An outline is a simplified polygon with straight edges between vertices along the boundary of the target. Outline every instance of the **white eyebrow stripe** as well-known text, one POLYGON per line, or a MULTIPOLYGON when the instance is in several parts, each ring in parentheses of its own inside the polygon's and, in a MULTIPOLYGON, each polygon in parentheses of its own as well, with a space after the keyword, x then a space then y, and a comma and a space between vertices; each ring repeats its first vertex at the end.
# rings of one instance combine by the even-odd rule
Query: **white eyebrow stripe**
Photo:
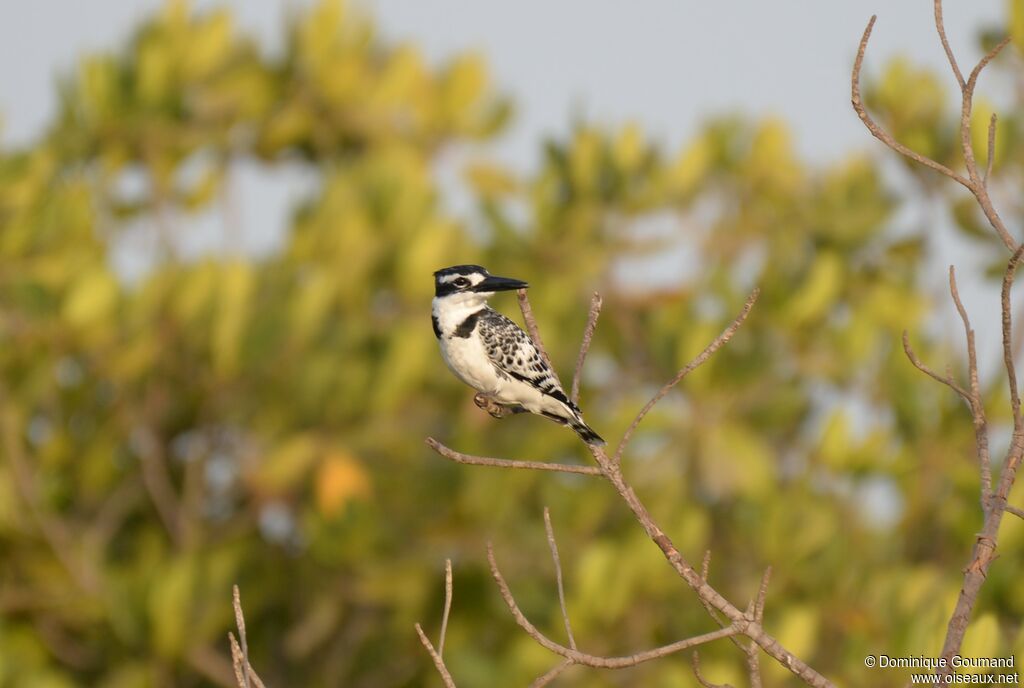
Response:
POLYGON ((450 283, 461 276, 457 274, 452 274, 448 275, 440 276, 439 281, 442 283, 450 283))

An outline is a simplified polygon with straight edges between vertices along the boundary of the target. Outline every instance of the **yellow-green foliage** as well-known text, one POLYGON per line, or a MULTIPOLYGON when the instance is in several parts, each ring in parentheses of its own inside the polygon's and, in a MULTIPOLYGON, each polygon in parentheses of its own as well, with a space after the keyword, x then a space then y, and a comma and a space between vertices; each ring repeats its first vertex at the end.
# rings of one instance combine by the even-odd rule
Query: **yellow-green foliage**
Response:
MULTIPOLYGON (((271 55, 238 31, 227 11, 198 13, 171 1, 119 51, 84 57, 63 85, 60 115, 35 146, 0 152, 0 687, 199 686, 225 681, 231 583, 239 582, 247 610, 250 656, 269 686, 411 686, 436 684, 433 668, 411 632, 414 620, 436 628, 444 558, 455 562, 455 598, 445 657, 465 686, 522 686, 554 663, 513 625, 485 571, 484 542, 491 539, 526 612, 556 638, 561 627, 540 513, 549 504, 559 537, 577 639, 591 653, 623 653, 707 630, 711 622, 605 485, 583 478, 500 472, 450 465, 423 446, 428 434, 469 452, 532 459, 583 458, 574 435, 535 416, 491 420, 442 366, 428 322, 432 270, 471 261, 532 282, 532 304, 555 363, 568 380, 591 291, 600 289, 606 303, 582 389, 587 418, 604 436, 616 439, 649 394, 730 321, 753 284, 763 289, 755 311, 736 339, 650 414, 625 461, 625 471, 691 560, 713 548, 713 582, 740 605, 753 593, 764 565, 774 564, 766 627, 840 685, 903 685, 904 675, 865 672, 865 653, 934 654, 980 519, 969 417, 957 400, 912 369, 900 352, 899 333, 910 328, 921 358, 962 368, 960 347, 944 347, 922 334, 932 299, 920 286, 936 228, 897 222, 907 185, 890 186, 874 158, 855 157, 819 168, 800 160, 785 122, 716 118, 679 150, 667 150, 634 124, 614 131, 589 123, 540 149, 535 173, 515 174, 480 153, 467 162, 463 182, 476 203, 469 215, 453 215, 439 191, 434 164, 441 149, 492 138, 511 112, 479 56, 463 55, 435 68, 412 45, 384 43, 370 20, 342 3, 325 1, 292 18, 281 55, 271 55), (111 254, 133 224, 155 224, 169 247, 197 211, 222 212, 232 165, 302 166, 318 183, 289 220, 282 247, 267 257, 217 256, 184 262, 166 250, 140 281, 128 283, 112 268, 111 254), (122 179, 145 179, 142 192, 126 197, 122 179), (876 519, 879 488, 894 518, 876 519)), ((898 61, 871 87, 871 103, 901 138, 941 160, 956 155, 952 113, 935 76, 898 61)), ((966 648, 987 656, 1021 648, 1021 523, 1004 526, 1005 549, 989 577, 966 648)), ((560 686, 692 685, 684 658, 674 657, 620 674, 570 670, 560 686)), ((724 641, 702 652, 710 679, 742 682, 742 657, 724 641)), ((977 216, 942 182, 960 225, 977 237, 977 216)), ((998 150, 1001 167, 1021 164, 1012 136, 998 150)), ((790 685, 784 671, 771 669, 770 685, 790 685)), ((499 296, 496 307, 513 313, 515 299, 499 296)))

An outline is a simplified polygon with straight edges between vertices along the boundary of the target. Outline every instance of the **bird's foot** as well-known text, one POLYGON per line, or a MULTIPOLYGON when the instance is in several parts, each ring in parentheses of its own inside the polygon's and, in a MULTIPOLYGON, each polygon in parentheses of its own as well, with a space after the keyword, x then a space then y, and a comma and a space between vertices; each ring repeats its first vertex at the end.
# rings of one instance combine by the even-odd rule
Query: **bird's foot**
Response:
POLYGON ((526 411, 521 406, 515 405, 507 405, 499 403, 492 397, 483 393, 477 393, 474 397, 475 404, 480 408, 486 411, 493 417, 499 419, 526 411))

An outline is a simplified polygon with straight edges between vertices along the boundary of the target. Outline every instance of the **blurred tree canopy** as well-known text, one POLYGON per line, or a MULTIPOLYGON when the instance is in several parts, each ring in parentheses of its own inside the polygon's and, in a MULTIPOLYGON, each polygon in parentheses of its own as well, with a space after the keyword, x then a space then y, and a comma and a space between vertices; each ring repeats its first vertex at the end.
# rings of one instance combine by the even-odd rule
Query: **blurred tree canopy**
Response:
MULTIPOLYGON (((923 359, 963 369, 962 343, 944 343, 931 324, 954 317, 947 299, 926 287, 937 227, 902 210, 932 203, 974 241, 997 247, 963 191, 928 171, 883 164, 884 150, 819 167, 800 160, 785 122, 734 117, 711 120, 682 150, 668 150, 635 126, 577 125, 568 137, 545 142, 534 172, 505 170, 480 146, 501 131, 512 110, 477 55, 431 66, 413 45, 384 42, 367 16, 328 0, 292 17, 281 52, 273 55, 236 29, 229 11, 198 12, 172 1, 118 50, 83 58, 62 84, 60 114, 35 145, 0 155, 0 687, 201 686, 231 683, 226 640, 232 582, 243 590, 252 660, 269 686, 436 686, 434 671, 411 629, 417 619, 436 629, 444 558, 455 560, 455 597, 445 659, 465 686, 521 686, 554 664, 510 619, 485 569, 484 542, 491 539, 526 613, 555 635, 561 623, 540 513, 550 505, 567 576, 568 605, 581 646, 603 655, 637 650, 710 628, 706 615, 605 485, 585 478, 500 472, 451 465, 422 445, 429 433, 464 451, 527 459, 583 458, 573 434, 533 416, 493 421, 443 367, 428 322, 432 270, 464 261, 533 281, 532 303, 555 364, 568 376, 593 289, 605 296, 604 315, 585 374, 582 404, 595 429, 614 439, 656 387, 717 333, 756 283, 763 297, 737 338, 651 413, 625 462, 626 472, 688 557, 713 549, 711 577, 734 600, 752 596, 764 565, 775 565, 765 627, 839 685, 903 685, 905 673, 864 669, 865 654, 935 655, 980 518, 969 415, 955 398, 910 367, 898 343, 906 327, 923 359), (300 168, 316 177, 315 189, 294 210, 279 249, 259 258, 231 250, 188 261, 176 252, 177 234, 201 213, 215 213, 231 229, 231 178, 243 166, 300 168), (113 268, 112 253, 142 224, 161 238, 153 268, 132 282, 113 268), (474 210, 457 216, 438 185, 438 159, 444 151, 457 151, 474 210)), ((942 77, 897 60, 870 81, 868 103, 899 139, 949 165, 957 164, 956 117, 942 77)), ((1006 519, 1000 549, 964 650, 972 656, 1024 655, 1024 591, 1014 576, 1023 563, 1024 523, 1006 519)), ((685 658, 675 657, 619 673, 573 669, 559 680, 565 686, 696 686, 685 658)), ((1023 103, 1003 108, 995 176, 1013 191, 1024 173, 1023 103)), ((725 641, 702 650, 705 676, 743 685, 742 657, 725 641)), ((1005 391, 993 383, 991 422, 1006 425, 1005 391)), ((765 662, 768 686, 793 685, 785 670, 765 662)), ((1024 14, 1014 2, 1006 22, 1020 39, 1024 14)), ((994 106, 976 107, 979 137, 994 106)), ((1004 69, 1021 69, 1020 52, 1002 60, 1004 69)))

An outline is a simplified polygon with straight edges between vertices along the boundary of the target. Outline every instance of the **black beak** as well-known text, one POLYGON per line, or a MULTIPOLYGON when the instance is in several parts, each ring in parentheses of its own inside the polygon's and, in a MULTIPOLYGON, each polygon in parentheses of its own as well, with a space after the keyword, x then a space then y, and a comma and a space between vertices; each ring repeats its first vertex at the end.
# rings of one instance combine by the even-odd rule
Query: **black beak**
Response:
POLYGON ((528 283, 518 280, 509 278, 494 276, 489 276, 474 287, 473 291, 480 292, 493 292, 515 290, 528 288, 528 283))

